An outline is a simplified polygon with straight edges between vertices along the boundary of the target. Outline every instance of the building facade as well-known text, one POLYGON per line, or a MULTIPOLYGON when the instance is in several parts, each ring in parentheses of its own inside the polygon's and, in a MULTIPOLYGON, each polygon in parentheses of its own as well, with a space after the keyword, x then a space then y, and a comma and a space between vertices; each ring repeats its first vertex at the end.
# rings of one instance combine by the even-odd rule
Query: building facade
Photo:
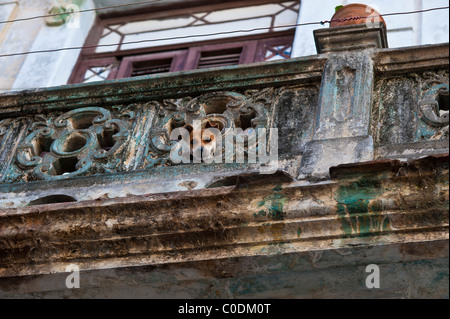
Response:
MULTIPOLYGON (((47 33, 62 27, 86 37, 64 37, 66 46, 84 43, 83 50, 9 57, 19 61, 4 68, 5 84, 18 85, 28 65, 47 66, 46 71, 30 76, 28 84, 43 88, 0 94, 0 296, 4 298, 106 298, 110 297, 187 298, 448 298, 448 207, 449 47, 439 29, 433 39, 410 18, 411 26, 390 28, 390 22, 369 28, 364 24, 332 28, 318 27, 306 34, 301 27, 285 27, 317 17, 305 14, 309 1, 252 1, 251 6, 221 1, 209 3, 173 0, 125 12, 111 7, 94 19, 89 10, 84 17, 93 24, 70 29, 66 20, 59 21, 53 16, 35 36, 51 41, 47 33), (189 163, 175 162, 172 151, 179 141, 172 134, 176 129, 194 127, 198 122, 200 131, 215 127, 224 141, 230 128, 248 132, 266 129, 270 136, 257 142, 258 155, 269 153, 276 144, 276 161, 251 162, 249 144, 243 164, 236 161, 238 148, 232 150, 232 162, 195 163, 194 145, 189 163), (381 287, 367 286, 368 265, 379 268, 381 287), (80 270, 80 288, 68 288, 66 280, 73 266, 80 270), (389 46, 402 31, 415 36, 408 37, 413 47, 389 46), (200 30, 208 30, 209 39, 194 39, 200 30), (223 36, 227 29, 246 33, 223 36), (311 38, 317 54, 307 50, 311 38), (67 65, 57 75, 55 65, 67 65), (59 87, 46 87, 61 80, 59 87)), ((35 50, 43 43, 35 40, 28 50, 35 50)), ((90 8, 94 3, 80 2, 81 8, 90 8)), ((62 45, 54 33, 55 48, 62 45)), ((95 1, 97 6, 106 7, 105 1, 95 1)), ((331 19, 332 11, 319 20, 331 19)))

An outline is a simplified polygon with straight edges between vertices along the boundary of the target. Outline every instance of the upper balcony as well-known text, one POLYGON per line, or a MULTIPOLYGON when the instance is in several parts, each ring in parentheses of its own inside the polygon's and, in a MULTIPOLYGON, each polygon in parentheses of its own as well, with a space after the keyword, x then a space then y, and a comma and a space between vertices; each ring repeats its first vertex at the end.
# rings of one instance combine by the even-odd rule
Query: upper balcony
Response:
POLYGON ((415 159, 448 152, 448 45, 439 45, 386 50, 385 30, 351 26, 337 29, 321 30, 315 33, 319 50, 328 52, 320 55, 274 62, 170 73, 144 77, 8 93, 0 96, 0 125, 1 151, 0 188, 4 194, 0 200, 3 208, 24 207, 46 196, 49 188, 53 194, 70 196, 76 201, 97 199, 100 195, 111 197, 124 197, 123 185, 128 183, 126 194, 136 195, 206 188, 227 177, 260 172, 262 163, 175 164, 170 158, 170 149, 175 142, 169 139, 174 129, 191 125, 197 120, 204 125, 214 123, 224 133, 227 128, 278 129, 277 171, 283 172, 295 180, 321 180, 329 178, 329 168, 337 165, 384 159, 415 159))
MULTIPOLYGON (((148 76, 5 93, 0 96, 0 278, 64 272, 64 265, 73 261, 86 270, 208 261, 228 258, 288 255, 302 256, 314 250, 325 252, 349 250, 357 255, 359 249, 380 245, 381 249, 412 249, 399 259, 400 253, 386 258, 387 262, 408 262, 417 258, 416 245, 428 242, 428 258, 443 258, 442 242, 448 242, 448 207, 449 44, 388 49, 385 26, 368 29, 364 24, 315 31, 318 55, 279 61, 159 74, 148 76), (228 129, 241 129, 245 132, 267 129, 267 141, 258 145, 258 151, 276 152, 277 158, 269 162, 249 162, 247 145, 245 160, 239 164, 234 153, 231 162, 204 163, 177 163, 170 153, 178 142, 170 134, 178 128, 194 128, 197 121, 202 129, 217 128, 225 141, 228 129)), ((343 253, 339 266, 367 262, 361 256, 349 257, 343 253)), ((236 267, 229 276, 242 276, 236 267)), ((297 271, 307 271, 303 264, 297 271)))

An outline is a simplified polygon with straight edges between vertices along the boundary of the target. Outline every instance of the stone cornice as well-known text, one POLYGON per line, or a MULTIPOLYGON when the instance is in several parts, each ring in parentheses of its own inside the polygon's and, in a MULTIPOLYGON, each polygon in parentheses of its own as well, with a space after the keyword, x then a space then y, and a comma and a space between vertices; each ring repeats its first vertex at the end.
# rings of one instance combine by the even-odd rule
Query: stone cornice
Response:
POLYGON ((155 75, 138 79, 127 79, 90 84, 73 85, 43 89, 30 90, 5 94, 0 94, 0 118, 7 116, 18 116, 22 114, 56 110, 65 110, 79 107, 97 105, 107 105, 148 101, 154 99, 174 98, 194 94, 224 90, 257 88, 271 86, 278 86, 316 81, 320 81, 321 76, 326 59, 322 56, 316 56, 271 63, 258 63, 249 65, 226 67, 208 70, 199 70, 179 72, 167 74, 155 75))
POLYGON ((284 254, 397 244, 436 242, 448 240, 448 155, 410 162, 386 161, 343 166, 332 171, 335 179, 324 183, 312 184, 298 182, 277 184, 269 178, 264 181, 252 179, 237 186, 165 194, 36 206, 25 208, 0 210, 0 253, 1 257, 0 277, 64 272, 64 267, 69 263, 76 263, 84 270, 186 262, 237 257, 284 254))
POLYGON ((410 47, 398 49, 386 49, 377 52, 374 59, 376 72, 383 74, 402 74, 424 70, 429 70, 435 68, 448 68, 449 64, 449 43, 444 44, 410 47))
MULTIPOLYGON (((327 59, 327 54, 307 57, 272 63, 260 63, 242 66, 237 66, 208 70, 198 70, 161 75, 138 79, 128 79, 90 84, 84 84, 14 92, 0 94, 0 118, 53 110, 65 110, 83 106, 104 105, 139 102, 170 97, 178 97, 201 92, 210 92, 220 90, 242 89, 269 86, 277 86, 316 81, 321 78, 324 65, 327 59)), ((449 46, 446 44, 412 47, 397 49, 378 49, 374 51, 374 63, 375 71, 382 74, 414 72, 427 69, 449 67, 449 46)))

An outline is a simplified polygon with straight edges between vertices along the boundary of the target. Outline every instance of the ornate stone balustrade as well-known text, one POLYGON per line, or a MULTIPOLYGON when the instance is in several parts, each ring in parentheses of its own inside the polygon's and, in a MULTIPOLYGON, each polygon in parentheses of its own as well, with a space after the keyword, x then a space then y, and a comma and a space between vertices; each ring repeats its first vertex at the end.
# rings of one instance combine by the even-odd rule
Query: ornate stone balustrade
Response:
MULTIPOLYGON (((181 264, 198 269, 203 260, 220 268, 234 259, 240 266, 251 265, 248 273, 230 269, 228 277, 262 276, 257 269, 258 258, 268 258, 262 263, 268 267, 275 261, 269 256, 297 256, 300 263, 313 251, 328 256, 337 250, 342 260, 327 261, 323 267, 362 265, 365 260, 346 256, 362 254, 373 246, 378 246, 386 264, 431 259, 440 270, 448 242, 448 154, 448 104, 448 44, 391 50, 386 48, 383 31, 351 26, 340 32, 322 30, 316 34, 320 55, 278 62, 175 73, 132 79, 0 94, 0 277, 5 277, 3 294, 11 294, 15 283, 8 281, 8 277, 64 272, 67 262, 78 263, 87 274, 97 269, 181 264), (169 139, 173 129, 193 126, 194 121, 217 128, 224 135, 227 128, 255 129, 278 128, 278 170, 271 175, 260 174, 265 164, 251 163, 174 163, 169 156, 174 140, 169 139), (429 249, 428 255, 420 255, 424 248, 429 249)), ((314 255, 312 267, 293 265, 296 272, 310 271, 323 255, 314 255)), ((279 273, 295 261, 286 257, 279 273)), ((285 295, 294 294, 308 296, 308 292, 295 289, 285 295)), ((226 296, 237 296, 223 287, 220 293, 226 296)), ((388 293, 400 294, 392 285, 388 293)), ((207 296, 193 291, 191 297, 207 296)), ((259 296, 255 289, 248 296, 259 296)), ((277 288, 268 284, 266 291, 277 288)), ((293 278, 286 276, 284 284, 293 278)))

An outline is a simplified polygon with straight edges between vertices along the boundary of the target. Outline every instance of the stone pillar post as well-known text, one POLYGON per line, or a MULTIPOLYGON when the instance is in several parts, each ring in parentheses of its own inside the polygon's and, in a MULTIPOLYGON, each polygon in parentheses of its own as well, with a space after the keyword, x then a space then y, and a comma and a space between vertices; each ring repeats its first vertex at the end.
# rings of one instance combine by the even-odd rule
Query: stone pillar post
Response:
POLYGON ((370 161, 373 159, 373 138, 369 134, 369 130, 374 72, 372 57, 374 49, 387 47, 386 30, 384 26, 377 28, 369 28, 365 25, 355 25, 351 26, 316 30, 314 33, 318 54, 324 53, 328 55, 328 60, 325 66, 316 113, 314 132, 312 141, 306 144, 303 155, 299 178, 311 177, 322 178, 328 177, 330 167, 342 164, 370 161))

